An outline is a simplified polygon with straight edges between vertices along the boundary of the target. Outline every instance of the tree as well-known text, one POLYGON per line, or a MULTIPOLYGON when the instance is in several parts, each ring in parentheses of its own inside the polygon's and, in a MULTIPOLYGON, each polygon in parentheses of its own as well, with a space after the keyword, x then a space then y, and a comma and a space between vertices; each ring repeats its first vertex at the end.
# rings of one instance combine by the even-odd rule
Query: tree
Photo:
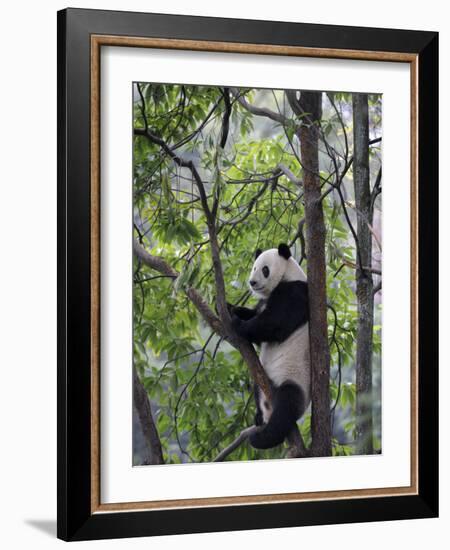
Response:
POLYGON ((319 167, 319 128, 322 112, 322 94, 318 92, 301 92, 298 104, 298 114, 302 116, 299 131, 302 165, 304 177, 303 182, 305 199, 306 245, 308 257, 308 275, 310 299, 310 328, 312 379, 312 442, 311 455, 316 456, 326 456, 331 454, 331 431, 329 389, 330 373, 330 360, 328 342, 325 245, 326 231, 322 206, 319 167))
POLYGON ((348 213, 343 187, 349 179, 354 158, 350 156, 347 135, 349 96, 333 96, 320 94, 174 85, 138 84, 135 88, 134 187, 135 264, 134 269, 134 358, 138 381, 147 394, 147 400, 138 399, 141 423, 154 423, 166 462, 224 459, 230 456, 239 459, 285 456, 286 450, 255 451, 246 442, 252 422, 252 381, 256 381, 269 396, 270 386, 254 349, 232 332, 226 302, 245 304, 250 298, 246 283, 255 248, 268 248, 279 242, 288 242, 306 266, 313 299, 311 318, 311 352, 314 356, 313 409, 298 425, 309 448, 307 452, 298 431, 291 433, 287 456, 343 454, 352 453, 353 408, 355 385, 346 381, 354 371, 354 336, 356 332, 356 300, 352 284, 356 256, 352 236, 352 213, 348 213), (333 314, 327 320, 327 298, 333 314), (154 415, 147 401, 152 399, 154 415))
POLYGON ((287 96, 291 107, 300 122, 295 130, 300 142, 300 149, 305 207, 306 247, 308 258, 308 281, 310 300, 310 347, 312 371, 312 419, 311 423, 312 441, 310 455, 315 456, 326 456, 331 454, 330 392, 329 388, 330 376, 330 362, 328 338, 326 287, 326 271, 325 248, 326 232, 321 197, 321 187, 319 165, 319 146, 320 124, 322 113, 322 92, 288 91, 287 96))
POLYGON ((357 239, 356 244, 358 263, 355 273, 358 310, 358 324, 356 350, 356 430, 357 452, 361 454, 373 454, 372 381, 372 357, 374 313, 374 294, 372 274, 372 236, 371 229, 373 222, 373 214, 372 207, 373 199, 370 186, 369 149, 369 125, 368 98, 367 94, 353 94, 354 172, 355 205, 357 216, 357 239))

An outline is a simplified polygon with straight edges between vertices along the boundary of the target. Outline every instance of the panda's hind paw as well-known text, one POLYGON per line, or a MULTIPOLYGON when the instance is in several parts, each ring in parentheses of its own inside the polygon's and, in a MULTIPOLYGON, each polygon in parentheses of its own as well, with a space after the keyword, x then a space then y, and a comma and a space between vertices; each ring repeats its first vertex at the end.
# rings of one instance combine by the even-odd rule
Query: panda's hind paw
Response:
POLYGON ((270 437, 267 433, 266 428, 251 435, 249 439, 252 446, 257 449, 269 449, 277 446, 283 443, 284 437, 280 435, 270 434, 270 437))

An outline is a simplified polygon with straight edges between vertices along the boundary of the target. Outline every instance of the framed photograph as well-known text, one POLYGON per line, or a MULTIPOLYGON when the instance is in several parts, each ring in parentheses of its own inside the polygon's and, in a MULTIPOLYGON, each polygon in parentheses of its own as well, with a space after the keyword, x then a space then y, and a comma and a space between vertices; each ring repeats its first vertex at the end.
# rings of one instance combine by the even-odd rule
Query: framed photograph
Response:
POLYGON ((433 32, 349 27, 74 9, 58 12, 58 537, 77 540, 433 517, 438 515, 438 331, 437 248, 438 34, 433 32))

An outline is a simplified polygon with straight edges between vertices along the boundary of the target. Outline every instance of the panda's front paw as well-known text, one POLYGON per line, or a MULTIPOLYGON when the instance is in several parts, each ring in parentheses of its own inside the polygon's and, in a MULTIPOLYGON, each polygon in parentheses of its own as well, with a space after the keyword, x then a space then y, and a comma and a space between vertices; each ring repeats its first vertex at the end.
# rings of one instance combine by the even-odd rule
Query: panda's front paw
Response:
POLYGON ((228 311, 231 317, 232 316, 236 313, 235 312, 236 306, 227 302, 226 304, 228 311))
MULTIPOLYGON (((226 305, 228 312, 230 315, 231 316, 234 314, 235 306, 227 302, 226 305)), ((217 301, 215 304, 215 311, 217 315, 219 315, 219 311, 217 301)))

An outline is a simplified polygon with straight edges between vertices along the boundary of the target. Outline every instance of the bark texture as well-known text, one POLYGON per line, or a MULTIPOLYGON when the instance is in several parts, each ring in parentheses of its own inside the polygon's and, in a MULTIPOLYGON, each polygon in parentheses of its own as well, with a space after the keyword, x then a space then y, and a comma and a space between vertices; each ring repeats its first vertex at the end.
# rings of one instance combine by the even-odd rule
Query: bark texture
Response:
POLYGON ((326 273, 325 242, 326 232, 321 197, 321 190, 319 172, 319 154, 318 150, 319 130, 318 122, 321 117, 322 94, 318 92, 302 92, 298 102, 299 112, 302 116, 299 131, 301 159, 303 170, 303 179, 305 206, 305 237, 308 261, 307 270, 309 293, 310 317, 310 349, 312 372, 312 408, 311 431, 312 439, 311 456, 331 456, 330 390, 329 386, 330 372, 330 357, 327 328, 326 273))
POLYGON ((146 444, 149 452, 149 460, 148 464, 164 464, 162 449, 160 439, 152 416, 150 404, 146 391, 139 377, 135 367, 133 365, 133 402, 137 412, 146 444))
POLYGON ((353 116, 354 152, 353 173, 357 219, 357 255, 361 263, 356 266, 356 291, 357 297, 358 319, 356 354, 356 446, 358 454, 373 454, 372 385, 373 320, 374 306, 374 298, 372 272, 372 234, 370 229, 372 225, 372 217, 369 160, 369 133, 368 100, 367 94, 353 94, 353 116))

